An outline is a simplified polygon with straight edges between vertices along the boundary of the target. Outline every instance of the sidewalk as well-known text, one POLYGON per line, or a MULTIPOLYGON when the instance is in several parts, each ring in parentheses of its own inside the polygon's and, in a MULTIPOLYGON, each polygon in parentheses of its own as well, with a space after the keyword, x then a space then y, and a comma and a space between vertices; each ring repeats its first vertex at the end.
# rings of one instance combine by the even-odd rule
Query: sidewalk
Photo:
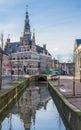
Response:
POLYGON ((73 77, 65 76, 60 76, 60 86, 58 86, 58 81, 50 81, 52 82, 54 86, 57 86, 55 87, 59 90, 57 91, 61 91, 59 92, 61 93, 66 97, 70 97, 66 99, 68 100, 68 101, 79 109, 81 110, 81 83, 79 81, 75 80, 75 96, 73 96, 73 77))
POLYGON ((8 89, 15 86, 16 85, 20 82, 20 80, 23 80, 23 78, 19 77, 19 79, 18 81, 18 76, 13 76, 11 80, 11 76, 5 76, 4 78, 3 76, 2 85, 2 89, 8 89))
POLYGON ((12 87, 14 86, 10 83, 12 83, 17 80, 13 77, 12 81, 11 78, 11 76, 5 76, 4 78, 3 76, 2 84, 2 88, 7 89, 11 88, 12 87))

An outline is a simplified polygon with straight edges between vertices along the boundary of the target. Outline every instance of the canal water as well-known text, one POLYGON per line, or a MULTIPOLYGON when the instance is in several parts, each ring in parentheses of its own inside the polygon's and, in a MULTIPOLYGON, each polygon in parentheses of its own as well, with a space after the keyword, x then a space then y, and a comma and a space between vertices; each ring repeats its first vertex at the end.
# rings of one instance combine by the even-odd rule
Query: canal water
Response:
POLYGON ((20 98, 21 99, 18 99, 8 106, 8 107, 4 112, 0 114, 0 130, 70 130, 68 127, 67 129, 63 122, 55 105, 54 101, 53 101, 51 96, 48 90, 47 84, 38 84, 36 85, 30 85, 30 87, 25 90, 25 91, 20 98))

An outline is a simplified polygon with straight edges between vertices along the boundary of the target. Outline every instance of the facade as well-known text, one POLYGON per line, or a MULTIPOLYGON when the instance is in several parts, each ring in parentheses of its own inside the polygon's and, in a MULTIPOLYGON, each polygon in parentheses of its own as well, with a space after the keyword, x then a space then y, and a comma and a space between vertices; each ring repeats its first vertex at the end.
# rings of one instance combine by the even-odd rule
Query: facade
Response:
POLYGON ((55 68, 59 68, 60 63, 59 60, 58 60, 54 58, 51 60, 51 68, 54 69, 55 68))
POLYGON ((5 76, 9 74, 9 66, 8 59, 8 55, 6 55, 4 51, 0 48, 0 75, 1 75, 5 76), (2 59, 2 64, 1 62, 2 59), (1 67, 2 67, 2 68, 1 69, 1 67), (1 71, 2 71, 2 72, 1 73, 1 71))
POLYGON ((81 39, 77 39, 75 40, 74 49, 74 54, 75 68, 75 74, 76 78, 80 80, 81 83, 81 39))
POLYGON ((2 67, 2 72, 3 76, 7 76, 10 75, 11 72, 10 71, 9 63, 8 56, 9 55, 3 54, 3 58, 2 67))
POLYGON ((33 36, 30 30, 30 26, 29 21, 28 11, 26 9, 26 13, 25 22, 23 35, 20 37, 20 41, 18 42, 12 42, 11 43, 10 38, 8 38, 6 43, 5 50, 6 54, 10 55, 9 56, 9 59, 11 67, 12 74, 18 74, 19 72, 19 75, 28 74, 32 74, 45 73, 46 68, 49 67, 50 69, 51 65, 51 56, 49 52, 47 51, 46 46, 45 44, 43 47, 41 47, 37 45, 36 46, 35 37, 35 32, 33 32, 33 36))
POLYGON ((70 63, 60 63, 60 67, 61 75, 66 75, 73 76, 74 74, 74 63, 72 62, 70 63))
POLYGON ((51 67, 54 71, 55 68, 59 68, 60 74, 63 75, 70 75, 70 76, 74 75, 74 63, 73 62, 69 63, 64 62, 66 63, 62 63, 55 59, 52 59, 51 64, 52 62, 52 67, 51 67))

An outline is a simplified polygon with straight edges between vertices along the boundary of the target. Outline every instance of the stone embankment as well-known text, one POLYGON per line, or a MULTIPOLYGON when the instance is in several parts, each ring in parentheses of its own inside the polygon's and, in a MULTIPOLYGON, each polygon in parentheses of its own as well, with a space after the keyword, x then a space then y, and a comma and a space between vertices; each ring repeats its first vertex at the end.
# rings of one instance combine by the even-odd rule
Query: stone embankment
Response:
POLYGON ((64 118, 68 123, 71 129, 74 130, 81 130, 81 83, 77 80, 75 80, 75 96, 73 90, 74 90, 73 81, 73 77, 64 76, 60 76, 60 84, 58 84, 58 81, 48 81, 49 83, 49 88, 51 93, 53 97, 57 107, 62 114, 64 118))
POLYGON ((1 91, 0 89, 0 114, 14 99, 18 98, 16 97, 20 95, 18 94, 21 94, 24 90, 25 89, 28 87, 29 83, 29 79, 30 78, 19 81, 10 82, 4 85, 4 87, 2 87, 1 91))
POLYGON ((0 91, 0 113, 15 99, 21 94, 24 90, 25 89, 29 86, 29 83, 37 81, 39 82, 40 81, 47 81, 47 76, 45 75, 35 75, 31 76, 28 76, 23 79, 17 80, 17 77, 13 77, 14 80, 10 80, 9 81, 10 77, 7 78, 6 76, 2 83, 2 87, 0 91))

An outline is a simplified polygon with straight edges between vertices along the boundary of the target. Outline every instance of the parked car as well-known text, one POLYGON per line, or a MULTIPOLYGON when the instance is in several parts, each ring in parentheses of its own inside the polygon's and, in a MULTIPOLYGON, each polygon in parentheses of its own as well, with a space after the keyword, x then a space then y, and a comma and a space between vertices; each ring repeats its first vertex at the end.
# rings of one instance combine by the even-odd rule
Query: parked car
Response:
POLYGON ((51 74, 51 80, 58 80, 58 72, 52 71, 51 74))

